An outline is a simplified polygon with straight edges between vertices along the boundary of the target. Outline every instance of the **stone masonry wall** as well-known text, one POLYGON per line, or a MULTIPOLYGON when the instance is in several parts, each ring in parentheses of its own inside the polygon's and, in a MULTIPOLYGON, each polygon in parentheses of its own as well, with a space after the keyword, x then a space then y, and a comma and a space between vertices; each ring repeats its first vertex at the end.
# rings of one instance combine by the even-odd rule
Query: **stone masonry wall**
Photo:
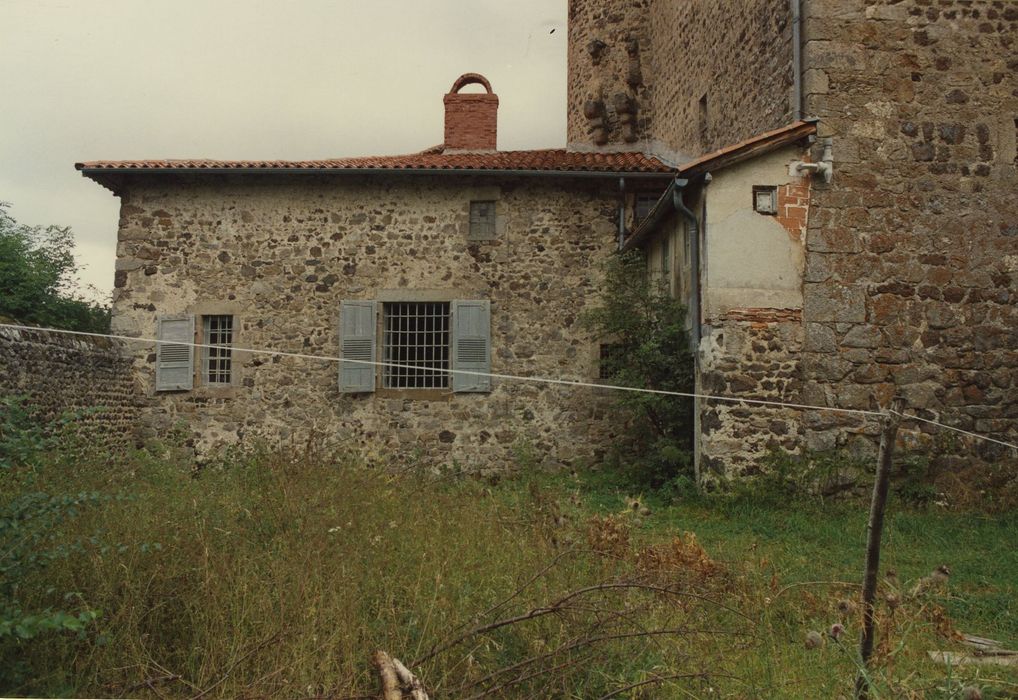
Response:
POLYGON ((651 69, 653 126, 652 139, 672 154, 695 156, 735 143, 758 133, 790 123, 794 118, 791 107, 792 73, 792 26, 788 0, 652 0, 649 30, 654 51, 651 69), (701 99, 706 98, 706 124, 701 123, 701 99))
MULTIPOLYGON (((117 333, 153 337, 160 313, 234 313, 238 330, 234 345, 328 356, 338 356, 338 318, 341 299, 377 299, 384 290, 444 290, 462 299, 491 300, 493 372, 590 380, 596 376, 596 344, 580 326, 579 316, 597 297, 599 264, 614 248, 615 183, 503 178, 499 188, 469 177, 399 177, 391 179, 217 178, 166 183, 136 177, 123 195, 113 322, 117 333), (501 231, 495 241, 467 242, 469 199, 495 199, 501 231)), ((530 448, 553 464, 596 457, 609 445, 617 423, 607 406, 609 397, 590 390, 495 380, 490 395, 379 389, 373 394, 339 394, 337 363, 236 353, 236 386, 154 394, 154 351, 148 348, 137 356, 136 369, 145 392, 154 395, 146 426, 150 434, 185 424, 199 450, 259 438, 300 444, 314 433, 361 454, 485 468, 505 467, 519 449, 530 448)))
MULTIPOLYGON (((701 342, 700 390, 707 393, 726 396, 783 401, 799 395, 802 386, 801 355, 803 344, 803 327, 798 309, 742 309, 729 311, 722 318, 713 320, 711 331, 701 342)), ((729 402, 701 401, 699 421, 700 459, 698 478, 701 484, 707 485, 735 477, 752 475, 759 472, 761 460, 774 446, 793 452, 801 449, 802 423, 795 409, 750 407, 729 402)))
MULTIPOLYGON (((820 134, 834 137, 835 175, 832 186, 816 186, 809 225, 804 318, 806 323, 805 400, 850 408, 872 408, 901 393, 911 405, 956 426, 1012 441, 1018 438, 1018 208, 1015 148, 1018 112, 1018 3, 976 0, 809 0, 806 5, 807 112, 821 117, 820 134)), ((810 444, 820 448, 843 442, 853 430, 866 430, 829 415, 810 416, 810 444)), ((958 454, 996 459, 1004 448, 979 441, 958 454)))
POLYGON ((650 72, 653 59, 653 48, 647 23, 650 0, 569 0, 569 15, 567 141, 570 149, 581 150, 601 149, 615 151, 627 149, 649 151, 653 121, 650 72), (628 142, 625 135, 624 120, 630 120, 632 127, 628 142), (599 144, 596 132, 598 124, 602 126, 604 142, 599 144), (594 106, 597 112, 588 112, 594 106))
POLYGON ((112 447, 122 447, 134 444, 139 407, 139 396, 133 381, 132 360, 119 342, 106 339, 74 337, 41 331, 26 331, 1 328, 0 333, 0 396, 26 396, 28 408, 37 410, 44 420, 53 420, 69 413, 82 412, 76 423, 91 440, 112 447))
POLYGON ((686 0, 570 0, 569 11, 568 144, 573 149, 596 148, 584 107, 590 100, 603 99, 607 110, 608 141, 602 148, 616 150, 627 147, 612 98, 616 93, 630 94, 636 106, 637 138, 632 147, 654 152, 676 163, 790 122, 792 73, 791 23, 788 0, 686 0), (635 88, 627 83, 633 64, 627 51, 627 40, 637 39, 640 82, 635 88), (595 40, 605 44, 596 64, 588 49, 595 40), (701 98, 706 96, 706 123, 701 123, 701 98))

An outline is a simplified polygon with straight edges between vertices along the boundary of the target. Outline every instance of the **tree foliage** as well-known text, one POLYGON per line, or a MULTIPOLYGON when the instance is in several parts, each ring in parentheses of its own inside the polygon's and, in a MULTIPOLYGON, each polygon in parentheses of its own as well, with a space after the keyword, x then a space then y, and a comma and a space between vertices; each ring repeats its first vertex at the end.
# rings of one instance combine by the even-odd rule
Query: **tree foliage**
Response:
MULTIPOLYGON (((691 393, 694 387, 693 356, 686 324, 686 309, 680 301, 671 297, 664 285, 650 276, 643 253, 633 252, 611 259, 605 269, 605 280, 597 307, 586 313, 585 323, 612 348, 606 360, 609 380, 612 384, 650 389, 691 393)), ((686 398, 657 394, 618 392, 618 402, 633 415, 632 435, 634 452, 629 465, 635 477, 652 487, 658 487, 679 477, 692 476, 692 401, 686 398)))
POLYGON ((10 317, 19 322, 88 332, 108 332, 110 311, 108 306, 85 299, 78 290, 77 279, 78 268, 73 255, 73 234, 69 228, 52 225, 45 227, 20 224, 9 214, 9 204, 0 202, 0 316, 10 317))

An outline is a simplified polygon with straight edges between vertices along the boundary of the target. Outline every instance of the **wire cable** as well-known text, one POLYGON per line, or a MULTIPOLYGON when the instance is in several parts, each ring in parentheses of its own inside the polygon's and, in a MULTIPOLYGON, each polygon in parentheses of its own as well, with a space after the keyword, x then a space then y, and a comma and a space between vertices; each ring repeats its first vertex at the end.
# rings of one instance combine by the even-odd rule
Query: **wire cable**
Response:
MULTIPOLYGON (((998 444, 1018 450, 1018 445, 968 431, 914 415, 906 415, 890 409, 884 411, 853 409, 769 400, 623 386, 564 379, 438 368, 429 368, 430 371, 455 375, 472 376, 523 382, 680 397, 732 403, 822 411, 882 418, 892 412, 907 420, 915 420, 998 444)), ((229 347, 233 352, 256 354, 312 360, 391 368, 421 369, 417 366, 390 362, 361 360, 324 355, 315 355, 285 351, 163 340, 139 337, 0 323, 0 327, 15 330, 45 332, 76 336, 100 338, 159 345, 181 345, 196 348, 217 348, 229 347)))

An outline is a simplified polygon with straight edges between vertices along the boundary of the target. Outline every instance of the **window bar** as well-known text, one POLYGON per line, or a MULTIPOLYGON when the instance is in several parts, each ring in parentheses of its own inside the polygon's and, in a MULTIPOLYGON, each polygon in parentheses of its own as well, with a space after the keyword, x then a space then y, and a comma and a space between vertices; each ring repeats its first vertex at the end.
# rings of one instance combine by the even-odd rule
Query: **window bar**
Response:
POLYGON ((388 388, 446 388, 449 384, 449 376, 443 371, 449 367, 449 337, 450 317, 449 304, 445 302, 390 302, 384 306, 385 320, 383 326, 384 358, 402 366, 383 369, 384 385, 388 388))

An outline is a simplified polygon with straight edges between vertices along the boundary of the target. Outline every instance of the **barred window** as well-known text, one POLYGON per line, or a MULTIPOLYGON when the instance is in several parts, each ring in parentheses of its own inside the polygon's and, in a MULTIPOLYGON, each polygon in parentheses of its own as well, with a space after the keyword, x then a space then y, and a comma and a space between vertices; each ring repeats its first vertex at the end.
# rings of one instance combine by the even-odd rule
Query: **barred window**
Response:
POLYGON ((623 356, 622 349, 622 345, 614 343, 600 344, 599 351, 599 359, 598 378, 601 380, 610 380, 615 376, 620 368, 623 356))
POLYGON ((211 315, 203 317, 203 344, 210 347, 202 347, 202 376, 206 385, 222 385, 231 383, 232 375, 232 349, 234 329, 232 315, 211 315))
POLYGON ((450 376, 446 370, 450 369, 450 304, 446 302, 388 302, 383 305, 383 352, 385 365, 383 369, 383 388, 449 388, 450 376))

